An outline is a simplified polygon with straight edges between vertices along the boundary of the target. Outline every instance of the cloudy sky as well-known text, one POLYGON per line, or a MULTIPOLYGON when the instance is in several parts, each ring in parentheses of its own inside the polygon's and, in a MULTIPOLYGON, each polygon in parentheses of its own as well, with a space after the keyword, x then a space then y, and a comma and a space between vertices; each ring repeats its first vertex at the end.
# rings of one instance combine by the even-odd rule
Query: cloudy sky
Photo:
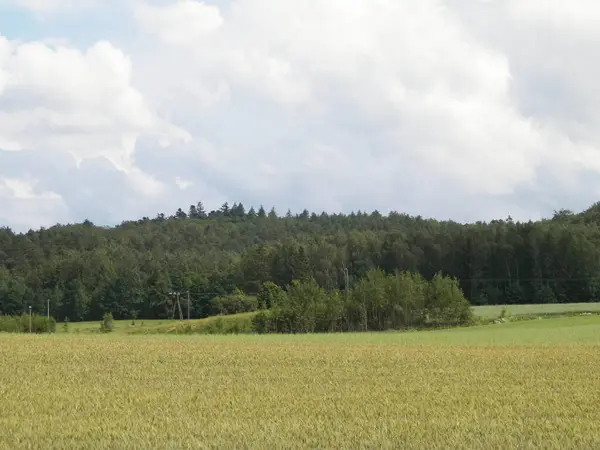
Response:
POLYGON ((511 217, 522 219, 546 217, 559 208, 581 210, 600 199, 600 2, 593 0, 265 0, 0 0, 0 224, 20 230, 88 219, 103 225, 177 209, 202 200, 208 208, 217 208, 225 201, 276 207, 282 213, 307 208, 312 211, 391 210, 461 221, 511 217))

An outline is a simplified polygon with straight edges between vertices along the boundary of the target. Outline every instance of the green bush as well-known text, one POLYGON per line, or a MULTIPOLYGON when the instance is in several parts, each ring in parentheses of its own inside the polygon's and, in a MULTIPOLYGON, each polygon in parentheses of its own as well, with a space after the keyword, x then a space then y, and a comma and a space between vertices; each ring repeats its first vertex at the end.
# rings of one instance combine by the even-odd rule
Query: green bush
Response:
POLYGON ((10 332, 17 333, 24 332, 24 329, 22 329, 21 318, 17 316, 0 316, 0 331, 5 332, 10 332))
POLYGON ((269 311, 262 310, 252 317, 252 328, 255 333, 262 334, 271 333, 276 331, 272 325, 273 322, 272 317, 272 313, 269 311))
MULTIPOLYGON (((30 329, 29 327, 30 319, 29 314, 24 314, 21 316, 0 316, 0 332, 29 333, 30 329)), ((56 320, 52 317, 49 319, 45 316, 35 314, 31 316, 31 332, 36 334, 45 333, 54 333, 56 330, 56 320)))
POLYGON ((447 326, 467 324, 473 321, 473 313, 470 304, 462 292, 456 279, 442 276, 441 274, 436 274, 430 283, 427 291, 426 304, 426 311, 429 324, 435 326, 447 326))
POLYGON ((238 289, 232 294, 224 296, 216 297, 211 300, 211 308, 213 315, 229 315, 256 311, 258 308, 258 299, 253 296, 248 296, 238 289))
POLYGON ((285 291, 278 286, 272 282, 266 282, 261 285, 260 290, 257 297, 258 305, 259 309, 268 309, 273 308, 278 305, 284 304, 286 295, 285 291))
POLYGON ((112 313, 109 312, 104 314, 100 327, 101 332, 106 333, 112 332, 113 330, 113 317, 112 313))
POLYGON ((186 322, 163 328, 159 328, 154 331, 158 333, 189 334, 250 334, 254 332, 252 322, 255 313, 240 314, 225 316, 215 316, 203 319, 186 322))

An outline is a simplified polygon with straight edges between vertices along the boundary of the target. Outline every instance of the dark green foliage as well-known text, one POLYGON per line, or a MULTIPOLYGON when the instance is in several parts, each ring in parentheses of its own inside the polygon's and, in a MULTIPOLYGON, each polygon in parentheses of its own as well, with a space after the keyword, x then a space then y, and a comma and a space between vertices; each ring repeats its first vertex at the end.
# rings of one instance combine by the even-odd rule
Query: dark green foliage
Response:
POLYGON ((216 297, 211 300, 212 315, 228 315, 256 311, 258 308, 258 302, 256 296, 246 296, 241 290, 237 289, 232 294, 216 297))
POLYGON ((275 317, 269 312, 271 311, 262 310, 252 317, 252 327, 253 331, 259 334, 264 334, 268 333, 275 332, 275 327, 271 324, 275 322, 275 317))
MULTIPOLYGON (((305 210, 279 218, 273 208, 248 208, 238 202, 207 212, 199 201, 195 206, 178 210, 169 217, 163 214, 111 228, 98 227, 90 223, 55 227, 19 234, 0 227, 0 314, 18 316, 31 305, 34 312, 46 313, 46 302, 50 298, 51 314, 61 321, 67 316, 76 321, 86 320, 101 321, 105 311, 111 311, 116 319, 130 319, 134 310, 140 319, 166 319, 172 314, 173 298, 168 292, 179 291, 184 315, 187 307, 185 294, 189 289, 192 318, 202 318, 213 314, 215 303, 222 312, 274 307, 273 292, 262 292, 265 281, 284 288, 296 280, 307 282, 311 280, 330 297, 338 295, 344 304, 345 328, 382 329, 401 324, 412 326, 426 318, 407 314, 403 303, 385 303, 391 291, 402 292, 409 278, 397 278, 397 286, 373 287, 373 277, 408 272, 430 281, 438 272, 453 278, 472 304, 506 304, 584 302, 600 300, 600 206, 596 205, 579 215, 563 209, 549 220, 519 224, 511 219, 465 225, 413 217, 393 212, 386 217, 379 213, 315 214, 305 210), (244 303, 235 308, 237 288, 251 297, 258 296, 257 307, 244 303), (344 268, 348 269, 351 291, 344 292, 344 268)), ((339 306, 334 302, 324 306, 306 328, 334 328, 329 319, 339 306)), ((442 322, 449 318, 444 311, 436 320, 442 322)), ((314 294, 324 300, 321 291, 315 290, 314 294)), ((437 310, 429 313, 428 318, 438 314, 437 310)))
MULTIPOLYGON (((270 310, 262 310, 255 315, 252 320, 254 331, 260 334, 269 333, 301 333, 355 331, 380 331, 432 326, 436 327, 463 325, 470 324, 473 319, 471 308, 455 279, 436 274, 430 282, 424 280, 421 276, 405 272, 387 276, 382 270, 372 269, 349 292, 341 293, 336 290, 327 292, 312 279, 304 281, 294 281, 283 291, 278 294, 279 299, 270 310)), ((265 292, 274 287, 265 285, 265 292)))
MULTIPOLYGON (((29 314, 24 314, 20 316, 0 316, 0 332, 29 333, 30 319, 29 314)), ((35 315, 31 315, 31 332, 36 334, 45 333, 54 333, 56 330, 56 322, 54 318, 49 319, 45 316, 35 315)))
POLYGON ((285 300, 285 292, 278 286, 272 282, 266 282, 261 285, 257 298, 259 309, 269 309, 283 303, 285 300))
POLYGON ((469 302, 465 298, 456 280, 448 277, 444 277, 438 273, 434 277, 426 286, 425 307, 426 323, 439 326, 445 326, 469 323, 473 318, 469 302))

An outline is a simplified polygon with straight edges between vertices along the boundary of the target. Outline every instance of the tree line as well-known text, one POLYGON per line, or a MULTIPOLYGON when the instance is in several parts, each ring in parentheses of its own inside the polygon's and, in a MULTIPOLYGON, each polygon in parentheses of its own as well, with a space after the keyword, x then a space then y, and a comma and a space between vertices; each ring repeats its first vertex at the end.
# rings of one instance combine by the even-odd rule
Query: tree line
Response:
POLYGON ((328 292, 317 284, 314 279, 301 281, 295 280, 284 289, 270 282, 264 284, 258 296, 258 303, 261 309, 252 319, 253 330, 258 333, 297 333, 365 331, 381 331, 433 326, 449 326, 467 324, 473 320, 471 306, 464 296, 456 280, 437 273, 430 282, 418 274, 399 272, 389 275, 378 269, 372 269, 350 290, 343 292, 336 290, 328 292))
POLYGON ((168 318, 173 310, 174 292, 180 292, 184 309, 188 293, 192 318, 231 312, 232 308, 250 310, 266 282, 280 287, 293 286, 294 280, 314 280, 314 287, 329 296, 336 292, 355 291, 376 269, 390 277, 398 273, 411 273, 431 282, 436 274, 453 279, 471 304, 510 304, 600 301, 600 205, 596 204, 579 215, 567 210, 556 211, 552 218, 539 221, 519 222, 508 219, 466 224, 415 217, 395 212, 384 215, 378 212, 341 214, 311 213, 305 210, 298 214, 278 214, 274 208, 246 209, 240 202, 208 212, 198 203, 171 215, 159 214, 155 217, 126 222, 114 227, 99 227, 88 221, 19 233, 6 228, 0 229, 0 314, 21 315, 31 305, 34 312, 44 314, 49 299, 52 315, 61 321, 101 320, 105 312, 111 312, 117 320, 134 316, 144 319, 168 318), (231 297, 239 306, 230 306, 231 297))

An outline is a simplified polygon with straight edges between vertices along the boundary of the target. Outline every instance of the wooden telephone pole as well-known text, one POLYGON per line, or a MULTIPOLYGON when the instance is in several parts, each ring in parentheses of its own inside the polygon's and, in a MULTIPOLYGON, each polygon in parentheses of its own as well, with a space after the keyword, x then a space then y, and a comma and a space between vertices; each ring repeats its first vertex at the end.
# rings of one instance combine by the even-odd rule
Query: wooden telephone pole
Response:
MULTIPOLYGON (((177 291, 173 291, 168 293, 176 298, 175 302, 173 303, 173 307, 171 313, 171 318, 174 319, 175 317, 176 309, 178 309, 179 315, 180 320, 184 320, 180 299, 181 292, 177 291)), ((186 291, 187 297, 187 320, 190 321, 190 305, 191 307, 190 298, 190 294, 189 290, 186 291)))

